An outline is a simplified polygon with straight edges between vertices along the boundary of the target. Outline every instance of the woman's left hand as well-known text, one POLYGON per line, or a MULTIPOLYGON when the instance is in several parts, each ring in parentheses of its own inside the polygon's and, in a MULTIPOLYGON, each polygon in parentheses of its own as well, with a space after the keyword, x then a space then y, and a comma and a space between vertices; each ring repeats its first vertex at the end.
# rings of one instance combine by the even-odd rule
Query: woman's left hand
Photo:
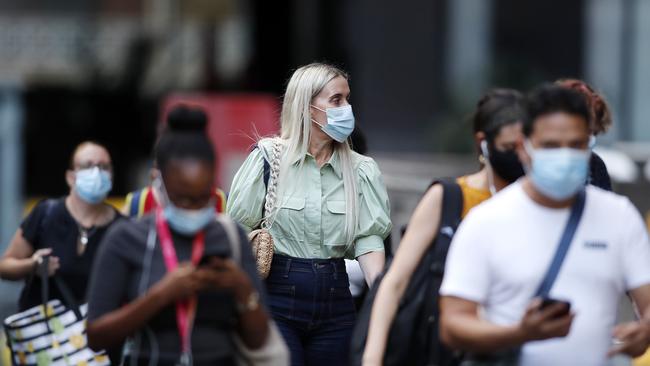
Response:
POLYGON ((377 277, 383 269, 385 264, 385 256, 384 252, 373 251, 360 256, 357 259, 360 265, 369 288, 372 288, 374 282, 377 277))
POLYGON ((254 290, 251 281, 248 276, 235 262, 230 259, 226 259, 217 257, 212 257, 207 264, 197 269, 202 279, 207 282, 208 287, 232 291, 237 301, 242 302, 246 301, 250 295, 254 290))

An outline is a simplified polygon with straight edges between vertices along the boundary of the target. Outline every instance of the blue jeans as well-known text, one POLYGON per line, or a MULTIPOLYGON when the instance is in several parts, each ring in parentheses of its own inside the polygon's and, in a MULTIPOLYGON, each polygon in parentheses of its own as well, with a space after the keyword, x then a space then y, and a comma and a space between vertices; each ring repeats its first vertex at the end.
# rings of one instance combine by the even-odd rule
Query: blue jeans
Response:
POLYGON ((349 283, 343 259, 305 259, 283 256, 275 254, 273 260, 270 273, 266 281, 269 298, 270 311, 291 352, 291 366, 326 366, 344 366, 348 364, 350 339, 355 321, 355 308, 349 289, 349 283))

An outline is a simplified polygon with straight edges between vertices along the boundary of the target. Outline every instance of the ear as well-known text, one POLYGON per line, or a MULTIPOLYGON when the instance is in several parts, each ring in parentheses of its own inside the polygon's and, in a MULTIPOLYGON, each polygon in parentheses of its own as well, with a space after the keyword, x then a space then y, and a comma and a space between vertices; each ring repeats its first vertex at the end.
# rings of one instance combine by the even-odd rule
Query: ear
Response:
POLYGON ((481 146, 482 141, 486 140, 486 136, 484 132, 480 131, 476 133, 475 133, 474 137, 475 143, 475 148, 479 156, 483 156, 481 146))
POLYGON ((530 166, 532 162, 532 160, 524 145, 525 137, 523 136, 519 136, 517 140, 516 146, 516 150, 518 157, 520 161, 524 167, 530 166))
POLYGON ((160 172, 159 169, 155 168, 151 168, 149 172, 150 181, 152 182, 160 176, 160 172))
POLYGON ((67 169, 65 175, 66 182, 69 188, 72 190, 75 185, 75 173, 73 170, 67 169))

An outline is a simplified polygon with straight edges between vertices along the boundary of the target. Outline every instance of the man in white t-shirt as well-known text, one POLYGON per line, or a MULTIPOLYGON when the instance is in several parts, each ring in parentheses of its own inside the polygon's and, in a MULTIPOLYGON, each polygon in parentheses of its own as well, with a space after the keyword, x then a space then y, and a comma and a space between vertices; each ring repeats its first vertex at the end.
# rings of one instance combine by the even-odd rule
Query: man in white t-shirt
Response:
POLYGON ((520 143, 518 154, 528 171, 527 175, 475 209, 464 219, 453 240, 447 260, 445 277, 441 289, 441 337, 450 346, 478 354, 493 355, 520 347, 519 365, 570 365, 606 365, 609 357, 619 353, 635 356, 641 355, 650 344, 650 244, 641 216, 627 198, 587 185, 584 211, 566 256, 548 297, 570 302, 571 311, 567 313, 565 305, 556 303, 542 309, 541 300, 533 298, 554 256, 576 195, 582 190, 587 177, 589 157, 589 112, 585 99, 574 91, 555 86, 541 86, 528 97, 528 119, 523 126, 527 140, 520 143), (617 303, 624 292, 629 293, 640 313, 641 321, 616 325, 617 303))

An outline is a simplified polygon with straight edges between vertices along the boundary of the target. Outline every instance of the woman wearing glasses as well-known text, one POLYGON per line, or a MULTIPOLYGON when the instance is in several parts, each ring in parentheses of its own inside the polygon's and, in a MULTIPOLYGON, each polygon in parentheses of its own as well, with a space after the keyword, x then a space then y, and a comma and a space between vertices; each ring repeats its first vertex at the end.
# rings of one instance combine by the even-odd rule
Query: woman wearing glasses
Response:
MULTIPOLYGON (((68 195, 59 199, 49 199, 39 202, 21 224, 11 241, 8 248, 0 262, 0 278, 11 280, 22 280, 29 277, 38 263, 42 261, 44 256, 49 256, 49 276, 56 274, 69 288, 78 304, 85 302, 87 284, 96 251, 101 240, 107 229, 121 216, 113 207, 103 202, 112 187, 112 166, 110 154, 105 147, 95 142, 85 142, 77 146, 72 155, 69 168, 66 172, 65 177, 70 190, 68 195)), ((24 286, 19 301, 19 309, 22 311, 42 303, 40 281, 36 276, 30 286, 24 286)), ((62 298, 57 286, 50 285, 50 298, 62 298)))

